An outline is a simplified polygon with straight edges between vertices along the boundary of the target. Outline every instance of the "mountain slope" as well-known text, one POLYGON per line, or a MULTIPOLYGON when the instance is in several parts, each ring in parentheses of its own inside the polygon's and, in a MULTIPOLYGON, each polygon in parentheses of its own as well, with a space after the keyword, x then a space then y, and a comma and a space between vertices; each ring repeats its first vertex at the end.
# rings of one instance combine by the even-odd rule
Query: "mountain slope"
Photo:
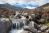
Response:
POLYGON ((0 8, 8 8, 14 10, 23 9, 21 7, 17 7, 9 4, 7 3, 5 4, 0 4, 0 8))

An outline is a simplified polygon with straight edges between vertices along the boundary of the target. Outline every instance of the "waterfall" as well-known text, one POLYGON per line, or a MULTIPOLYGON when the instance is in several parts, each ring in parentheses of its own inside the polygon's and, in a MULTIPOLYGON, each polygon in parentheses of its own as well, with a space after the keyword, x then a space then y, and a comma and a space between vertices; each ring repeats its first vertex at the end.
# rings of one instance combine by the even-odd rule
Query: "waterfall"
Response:
MULTIPOLYGON (((26 23, 26 20, 21 20, 21 19, 13 19, 12 22, 16 26, 14 27, 15 29, 12 28, 11 31, 9 33, 19 33, 23 31, 23 27, 25 24, 26 23)), ((13 27, 13 26, 12 27, 13 27)))
POLYGON ((18 30, 14 29, 13 29, 8 33, 20 33, 24 30, 22 29, 18 30))

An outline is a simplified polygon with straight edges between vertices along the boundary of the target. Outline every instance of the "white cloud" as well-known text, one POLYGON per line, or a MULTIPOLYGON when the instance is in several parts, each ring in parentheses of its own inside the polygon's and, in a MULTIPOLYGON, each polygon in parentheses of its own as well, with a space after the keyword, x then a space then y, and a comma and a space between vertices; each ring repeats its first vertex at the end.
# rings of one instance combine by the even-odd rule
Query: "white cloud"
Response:
MULTIPOLYGON (((44 4, 49 2, 49 0, 0 0, 0 4, 9 3, 7 4, 15 5, 16 3, 25 4, 25 3, 27 4, 31 3, 29 4, 34 4, 34 6, 36 4, 40 6, 44 4), (35 1, 35 4, 34 3, 35 1)), ((29 5, 29 7, 27 6, 26 8, 33 8, 35 7, 30 7, 29 5)))
POLYGON ((28 6, 24 8, 33 9, 37 7, 32 7, 28 6))
POLYGON ((44 0, 40 0, 36 1, 39 5, 40 6, 46 3, 44 0))
POLYGON ((32 1, 36 2, 40 5, 42 5, 46 3, 47 2, 49 2, 49 0, 0 0, 0 3, 8 3, 14 5, 12 4, 19 3, 27 3, 32 1))

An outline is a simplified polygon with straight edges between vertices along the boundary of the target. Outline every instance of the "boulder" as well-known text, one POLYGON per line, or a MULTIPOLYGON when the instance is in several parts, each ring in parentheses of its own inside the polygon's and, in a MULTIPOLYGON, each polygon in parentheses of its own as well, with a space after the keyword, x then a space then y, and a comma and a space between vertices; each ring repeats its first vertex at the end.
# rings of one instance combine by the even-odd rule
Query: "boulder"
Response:
POLYGON ((42 31, 46 31, 49 27, 45 25, 44 25, 42 26, 41 26, 40 30, 42 31))
POLYGON ((12 22, 10 21, 5 20, 3 21, 4 20, 0 21, 0 33, 8 33, 11 28, 12 22))
POLYGON ((29 24, 30 27, 34 28, 34 21, 31 21, 29 24))
POLYGON ((20 32, 23 33, 31 33, 33 32, 27 31, 23 30, 25 31, 20 32))
POLYGON ((23 28, 25 31, 29 31, 33 33, 37 33, 37 29, 27 26, 23 26, 25 27, 23 28))

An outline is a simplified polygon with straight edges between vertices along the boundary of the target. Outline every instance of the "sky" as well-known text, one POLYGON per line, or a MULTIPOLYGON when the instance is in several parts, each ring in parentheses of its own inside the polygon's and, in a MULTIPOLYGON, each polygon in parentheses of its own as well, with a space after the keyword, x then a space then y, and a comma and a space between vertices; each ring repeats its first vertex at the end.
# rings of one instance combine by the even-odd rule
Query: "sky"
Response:
POLYGON ((34 6, 38 6, 36 5, 40 6, 45 5, 43 4, 49 3, 49 0, 0 0, 0 4, 4 4, 7 3, 11 5, 21 5, 19 6, 24 5, 27 7, 25 8, 36 8, 34 6), (27 5, 30 5, 28 4, 32 5, 33 7, 27 5))

